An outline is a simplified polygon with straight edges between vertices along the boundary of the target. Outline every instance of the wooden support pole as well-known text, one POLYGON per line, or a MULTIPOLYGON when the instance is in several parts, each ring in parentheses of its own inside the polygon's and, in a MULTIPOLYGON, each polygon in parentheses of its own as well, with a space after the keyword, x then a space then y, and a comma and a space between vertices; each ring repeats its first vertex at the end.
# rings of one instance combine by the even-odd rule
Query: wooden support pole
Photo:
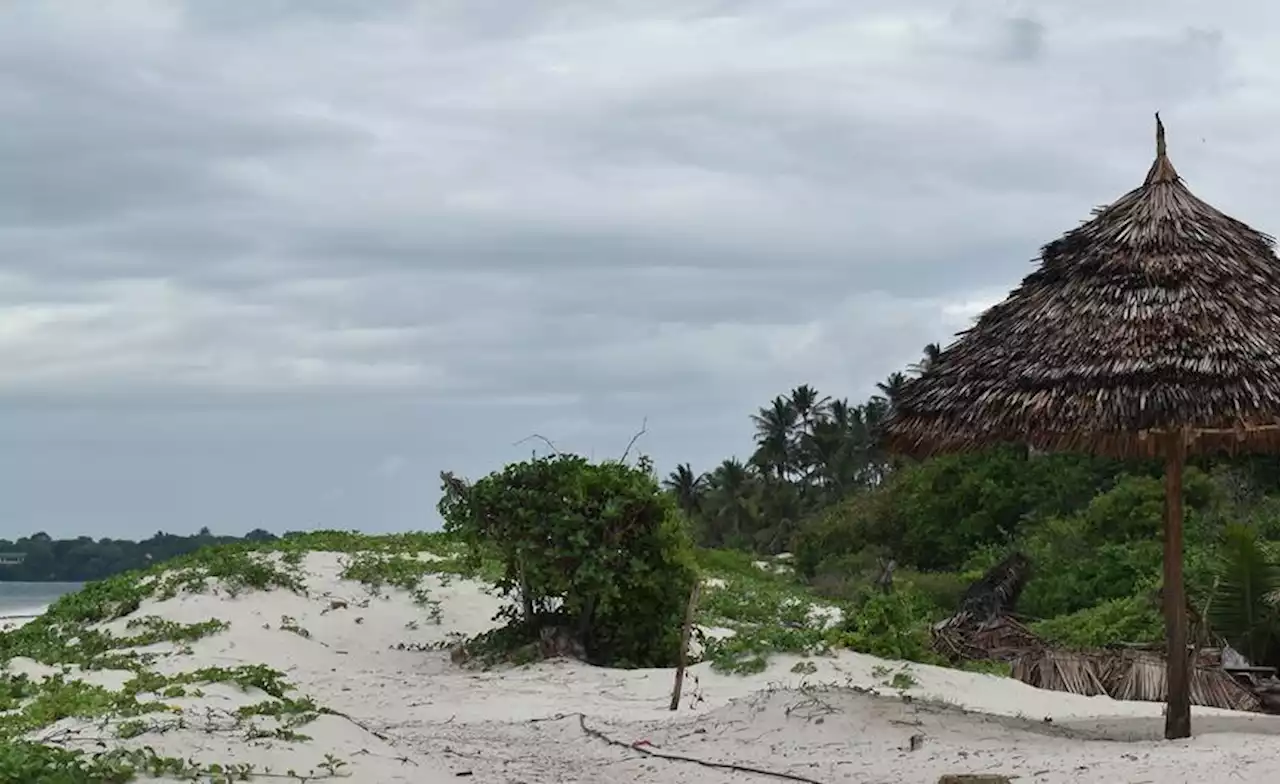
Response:
POLYGON ((688 661, 688 651, 697 603, 700 595, 701 583, 700 577, 695 582, 691 591, 682 628, 678 662, 670 707, 670 711, 677 711, 682 693, 684 677, 688 661))
POLYGON ((1182 491, 1186 446, 1183 433, 1179 430, 1168 434, 1165 446, 1165 505, 1163 571, 1163 610, 1166 628, 1167 646, 1167 700, 1165 737, 1170 740, 1190 737, 1191 732, 1189 671, 1191 662, 1187 647, 1187 626, 1185 590, 1183 572, 1183 514, 1182 491))

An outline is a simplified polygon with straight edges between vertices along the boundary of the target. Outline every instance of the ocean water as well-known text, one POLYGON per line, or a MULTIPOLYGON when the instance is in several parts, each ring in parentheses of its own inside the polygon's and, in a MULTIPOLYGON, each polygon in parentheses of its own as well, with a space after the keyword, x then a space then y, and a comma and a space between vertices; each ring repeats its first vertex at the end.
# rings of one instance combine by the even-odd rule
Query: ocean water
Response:
POLYGON ((38 582, 0 582, 0 617, 35 615, 42 613, 47 606, 62 595, 77 590, 81 587, 82 583, 38 582))

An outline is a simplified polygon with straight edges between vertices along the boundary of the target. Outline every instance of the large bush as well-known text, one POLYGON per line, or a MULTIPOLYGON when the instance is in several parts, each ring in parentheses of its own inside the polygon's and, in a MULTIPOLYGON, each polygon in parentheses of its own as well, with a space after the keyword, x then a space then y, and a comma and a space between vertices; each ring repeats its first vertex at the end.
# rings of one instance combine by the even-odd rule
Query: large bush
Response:
POLYGON ((503 570, 496 586, 519 603, 508 612, 508 640, 538 640, 544 630, 568 631, 583 648, 589 662, 618 666, 666 666, 676 661, 684 610, 696 576, 692 544, 670 496, 661 490, 646 460, 638 468, 614 460, 595 464, 575 455, 560 455, 511 464, 468 487, 446 475, 445 496, 439 505, 447 529, 463 539, 473 559, 496 555, 503 570))
POLYGON ((1024 450, 1008 447, 971 454, 953 455, 903 465, 883 486, 855 493, 803 523, 793 542, 799 572, 812 578, 825 570, 821 561, 866 551, 878 551, 892 555, 902 565, 926 571, 957 571, 977 550, 994 546, 1002 548, 1019 535, 1027 522, 1081 510, 1099 490, 1110 486, 1117 473, 1116 463, 1083 455, 1055 454, 1028 458, 1024 450))
POLYGON ((843 622, 841 643, 850 649, 884 658, 938 664, 944 663, 931 647, 930 625, 949 613, 923 594, 912 590, 900 590, 890 594, 872 594, 843 622))
MULTIPOLYGON (((1111 489, 1097 496, 1076 515, 1045 518, 1025 525, 1017 544, 1032 560, 1035 576, 1021 597, 1018 610, 1032 617, 1045 618, 1074 613, 1103 603, 1128 598, 1157 588, 1162 580, 1164 487, 1161 481, 1140 474, 1121 477, 1111 489)), ((1187 593, 1196 604, 1202 604, 1211 593, 1215 567, 1210 553, 1215 542, 1207 540, 1211 527, 1204 520, 1216 501, 1215 488, 1207 475, 1191 467, 1184 488, 1188 533, 1184 556, 1187 593)))
POLYGON ((1022 549, 1031 559, 1034 577, 1028 584, 1019 601, 1018 611, 1034 618, 1046 618, 1073 613, 1106 601, 1125 598, 1158 587, 1162 560, 1162 543, 1157 540, 1097 544, 1090 542, 1085 531, 1087 524, 1078 517, 1068 518, 1051 518, 1037 523, 1022 541, 1022 549))
POLYGON ((851 495, 801 526, 792 539, 791 545, 797 572, 808 578, 851 568, 869 568, 875 566, 877 555, 887 555, 891 548, 887 544, 896 526, 893 520, 893 510, 886 493, 879 489, 851 495))
POLYGON ((1030 457, 1021 449, 1005 447, 978 453, 943 456, 912 465, 894 476, 890 490, 897 516, 899 540, 891 545, 898 561, 926 571, 956 571, 976 549, 992 544, 1006 543, 1017 536, 1026 521, 1073 511, 1085 503, 1114 477, 1114 463, 1076 454, 1053 454, 1030 457))
POLYGON ((1119 643, 1157 643, 1163 639, 1164 629, 1159 606, 1152 594, 1108 600, 1091 607, 1036 623, 1032 628, 1035 633, 1056 644, 1077 649, 1092 649, 1105 647, 1119 643))
MULTIPOLYGON (((1127 475, 1120 478, 1112 488, 1092 499, 1080 515, 1087 526, 1085 531, 1092 541, 1157 541, 1162 537, 1165 499, 1164 479, 1140 475, 1127 475)), ((1189 512, 1202 512, 1220 500, 1221 493, 1209 475, 1194 467, 1189 467, 1184 474, 1183 485, 1184 509, 1189 512)))

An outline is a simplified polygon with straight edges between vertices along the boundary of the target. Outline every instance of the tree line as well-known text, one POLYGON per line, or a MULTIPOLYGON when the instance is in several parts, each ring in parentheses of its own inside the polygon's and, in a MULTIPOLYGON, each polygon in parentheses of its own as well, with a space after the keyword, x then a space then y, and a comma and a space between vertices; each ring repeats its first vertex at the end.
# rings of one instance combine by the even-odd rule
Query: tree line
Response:
POLYGON ((207 546, 248 541, 270 541, 276 539, 275 535, 262 529, 255 529, 242 537, 213 535, 208 528, 202 528, 196 535, 184 536, 159 532, 142 541, 108 538, 95 539, 85 536, 68 539, 54 539, 44 532, 13 540, 0 539, 0 555, 22 555, 21 563, 0 566, 0 581, 59 582, 82 582, 100 579, 129 570, 144 568, 153 564, 188 554, 207 546))
MULTIPOLYGON (((859 403, 830 396, 805 383, 779 395, 749 416, 755 447, 745 458, 729 457, 703 471, 683 463, 662 478, 662 485, 697 545, 767 554, 792 553, 799 578, 821 595, 856 606, 873 586, 878 569, 889 560, 897 565, 897 585, 925 597, 939 612, 955 607, 966 586, 1011 552, 1025 554, 1033 573, 1017 609, 1060 643, 1083 646, 1160 639, 1159 602, 1163 497, 1162 467, 1156 461, 1122 461, 1083 454, 1036 454, 1015 445, 915 461, 890 454, 881 447, 880 430, 902 390, 938 356, 939 346, 931 343, 918 361, 878 383, 875 393, 859 403)), ((1192 460, 1184 479, 1186 577, 1191 600, 1220 631, 1228 631, 1255 661, 1280 661, 1280 456, 1223 457, 1192 460)), ((44 534, 0 542, 0 553, 23 553, 22 564, 0 567, 0 580, 92 580, 180 556, 208 545, 275 538, 259 528, 243 537, 213 536, 206 528, 192 537, 160 533, 140 542, 83 537, 57 541, 44 534)))
MULTIPOLYGON (((791 551, 800 576, 830 598, 854 601, 865 595, 888 560, 899 566, 900 583, 927 594, 938 607, 954 609, 964 589, 995 563, 1015 551, 1028 556, 1033 574, 1018 609, 1041 630, 1066 644, 1085 646, 1160 640, 1159 592, 1164 491, 1160 462, 1122 461, 1085 454, 1042 454, 1014 445, 914 461, 888 454, 880 446, 879 430, 905 386, 939 356, 939 345, 929 344, 921 359, 877 385, 876 393, 860 404, 830 397, 803 383, 752 413, 755 449, 746 459, 730 458, 704 472, 682 463, 662 482, 685 515, 700 546, 748 549, 765 555, 791 551)), ((1186 573, 1191 601, 1213 618, 1205 617, 1257 661, 1280 663, 1280 456, 1203 457, 1191 461, 1185 477, 1186 573)))
POLYGON ((803 522, 844 498, 882 486, 899 462, 880 447, 880 429, 895 401, 913 377, 925 371, 942 351, 937 342, 925 346, 921 359, 877 384, 877 394, 858 404, 825 395, 806 383, 776 397, 749 417, 755 432, 755 451, 745 460, 732 456, 706 472, 698 472, 688 463, 678 465, 663 482, 697 530, 702 545, 774 553, 787 549, 803 522))

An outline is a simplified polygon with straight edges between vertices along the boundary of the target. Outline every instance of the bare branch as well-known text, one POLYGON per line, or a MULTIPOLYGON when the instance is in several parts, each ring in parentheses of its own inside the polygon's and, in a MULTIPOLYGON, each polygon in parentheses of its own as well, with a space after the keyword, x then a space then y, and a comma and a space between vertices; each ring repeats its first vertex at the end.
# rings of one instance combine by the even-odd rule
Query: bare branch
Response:
POLYGON ((540 434, 535 433, 513 443, 512 446, 517 446, 532 440, 539 440, 546 444, 556 456, 560 456, 560 452, 554 443, 544 436, 540 434))
POLYGON ((694 620, 695 612, 700 593, 701 581, 699 580, 694 582, 687 605, 681 636, 681 644, 670 706, 670 711, 677 711, 680 702, 688 660, 688 651, 694 620))
POLYGON ((647 433, 647 417, 644 417, 640 430, 633 435, 618 462, 625 462, 631 449, 640 437, 647 433))
POLYGON ((635 751, 648 756, 675 762, 690 763, 705 767, 780 779, 808 784, 823 784, 817 780, 795 774, 733 763, 715 762, 693 757, 655 750, 639 743, 627 743, 608 736, 603 732, 587 725, 584 713, 568 714, 576 717, 583 732, 612 746, 635 751))
POLYGON ((461 501, 466 498, 469 487, 465 481, 457 478, 452 471, 441 471, 439 474, 445 496, 452 501, 461 501))

